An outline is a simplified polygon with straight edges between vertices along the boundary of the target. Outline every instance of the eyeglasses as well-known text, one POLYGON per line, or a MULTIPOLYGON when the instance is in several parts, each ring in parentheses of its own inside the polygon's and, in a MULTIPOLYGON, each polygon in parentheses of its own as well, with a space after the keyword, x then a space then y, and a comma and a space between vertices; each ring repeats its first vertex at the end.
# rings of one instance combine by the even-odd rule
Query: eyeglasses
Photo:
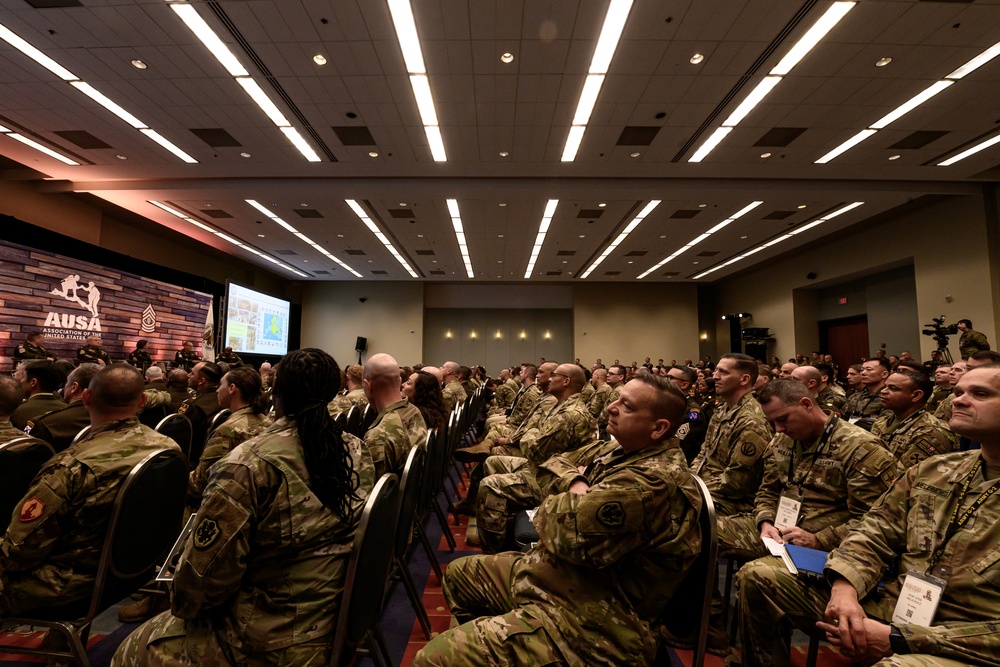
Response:
POLYGON ((566 378, 568 378, 568 376, 564 374, 555 372, 551 372, 553 373, 550 373, 550 379, 551 377, 560 376, 566 378))

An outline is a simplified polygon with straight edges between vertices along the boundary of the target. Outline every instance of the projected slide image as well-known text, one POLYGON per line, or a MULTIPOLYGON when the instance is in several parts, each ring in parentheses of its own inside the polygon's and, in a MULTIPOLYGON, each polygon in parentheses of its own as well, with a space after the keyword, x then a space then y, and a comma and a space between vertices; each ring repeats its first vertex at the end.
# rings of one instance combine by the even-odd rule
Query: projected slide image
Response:
POLYGON ((290 303, 230 282, 227 315, 226 341, 235 351, 253 354, 267 354, 282 355, 287 352, 290 303))

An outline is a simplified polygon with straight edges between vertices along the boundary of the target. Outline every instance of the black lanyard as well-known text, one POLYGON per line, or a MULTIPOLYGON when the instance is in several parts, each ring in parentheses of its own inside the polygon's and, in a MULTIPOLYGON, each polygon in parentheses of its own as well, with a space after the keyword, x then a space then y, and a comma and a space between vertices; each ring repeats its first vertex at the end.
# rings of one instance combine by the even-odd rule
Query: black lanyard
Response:
POLYGON ((963 483, 943 541, 937 548, 932 557, 932 567, 941 558, 947 543, 959 529, 965 526, 972 516, 1000 487, 1000 479, 997 480, 977 498, 969 508, 959 516, 959 512, 973 479, 982 467, 982 458, 976 460, 976 462, 972 470, 963 483))
POLYGON ((896 435, 902 431, 905 427, 917 419, 921 414, 925 412, 924 409, 920 409, 908 417, 895 427, 891 432, 887 433, 882 436, 886 443, 886 444, 890 444, 896 435))
POLYGON ((859 411, 852 412, 851 416, 858 415, 863 418, 865 414, 872 402, 872 401, 880 398, 880 389, 879 392, 874 392, 873 394, 859 411))
POLYGON ((833 414, 827 423, 824 429, 807 472, 797 482, 794 478, 795 462, 795 443, 793 440, 789 462, 788 485, 794 484, 798 486, 801 494, 801 488, 802 484, 808 476, 812 469, 818 456, 824 452, 830 437, 839 420, 837 416, 833 414))

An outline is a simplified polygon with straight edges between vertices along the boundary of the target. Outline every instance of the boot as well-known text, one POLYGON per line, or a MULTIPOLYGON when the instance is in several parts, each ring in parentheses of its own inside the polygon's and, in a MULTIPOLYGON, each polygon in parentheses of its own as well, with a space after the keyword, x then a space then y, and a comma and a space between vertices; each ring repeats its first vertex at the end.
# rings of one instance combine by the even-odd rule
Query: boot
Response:
POLYGON ((170 607, 169 597, 165 596, 161 596, 145 595, 143 598, 129 605, 124 606, 119 609, 118 617, 120 622, 125 623, 141 623, 169 609, 170 607))
POLYGON ((454 459, 462 463, 483 463, 491 454, 491 447, 489 442, 483 442, 466 448, 456 449, 454 455, 454 459))

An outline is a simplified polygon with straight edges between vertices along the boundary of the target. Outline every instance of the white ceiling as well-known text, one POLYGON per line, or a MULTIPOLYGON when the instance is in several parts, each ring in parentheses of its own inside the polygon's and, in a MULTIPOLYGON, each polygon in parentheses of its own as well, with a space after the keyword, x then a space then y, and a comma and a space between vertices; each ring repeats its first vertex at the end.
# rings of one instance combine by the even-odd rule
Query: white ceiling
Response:
MULTIPOLYGON (((0 22, 134 114, 200 162, 185 164, 5 42, 0 41, 0 123, 84 163, 68 167, 0 134, 0 154, 40 173, 40 190, 90 193, 290 279, 296 276, 146 203, 160 200, 319 280, 358 279, 243 201, 258 200, 367 279, 413 279, 344 203, 357 199, 424 280, 468 281, 445 201, 457 198, 477 281, 522 281, 547 199, 561 200, 530 280, 574 281, 651 199, 663 201, 587 280, 630 281, 755 199, 765 203, 643 280, 681 282, 851 201, 865 205, 698 281, 717 280, 924 196, 975 194, 982 182, 996 181, 1000 144, 947 168, 935 163, 997 130, 1000 119, 1000 57, 990 62, 828 165, 813 161, 1000 40, 1000 0, 965 2, 863 0, 701 164, 686 160, 832 3, 826 0, 635 0, 575 163, 559 161, 608 3, 603 0, 411 0, 449 161, 433 162, 387 6, 383 0, 228 0, 193 4, 324 160, 309 164, 161 0, 80 0, 80 7, 34 9, 26 0, 0 0, 0 22), (376 145, 343 146, 332 127, 367 126, 376 145), (659 127, 650 145, 616 145, 625 126, 659 127), (774 127, 805 128, 787 147, 753 145, 774 127), (225 129, 241 146, 212 148, 190 130, 225 129), (83 130, 111 147, 86 150, 56 133, 83 130), (919 149, 891 148, 917 130, 945 133, 919 149), (288 96, 282 102, 261 66, 288 96), (505 50, 516 55, 513 64, 499 62, 505 50), (295 210, 313 210, 323 217, 303 218, 295 210), (145 71, 129 65, 135 57, 149 64, 145 71), (706 56, 698 66, 688 61, 696 51, 706 56), (324 67, 311 60, 319 52, 329 59, 324 67), (879 69, 874 62, 888 55, 893 63, 879 69), (392 217, 402 207, 413 217, 392 217)), ((0 178, 25 178, 18 170, 7 169, 0 178)))

